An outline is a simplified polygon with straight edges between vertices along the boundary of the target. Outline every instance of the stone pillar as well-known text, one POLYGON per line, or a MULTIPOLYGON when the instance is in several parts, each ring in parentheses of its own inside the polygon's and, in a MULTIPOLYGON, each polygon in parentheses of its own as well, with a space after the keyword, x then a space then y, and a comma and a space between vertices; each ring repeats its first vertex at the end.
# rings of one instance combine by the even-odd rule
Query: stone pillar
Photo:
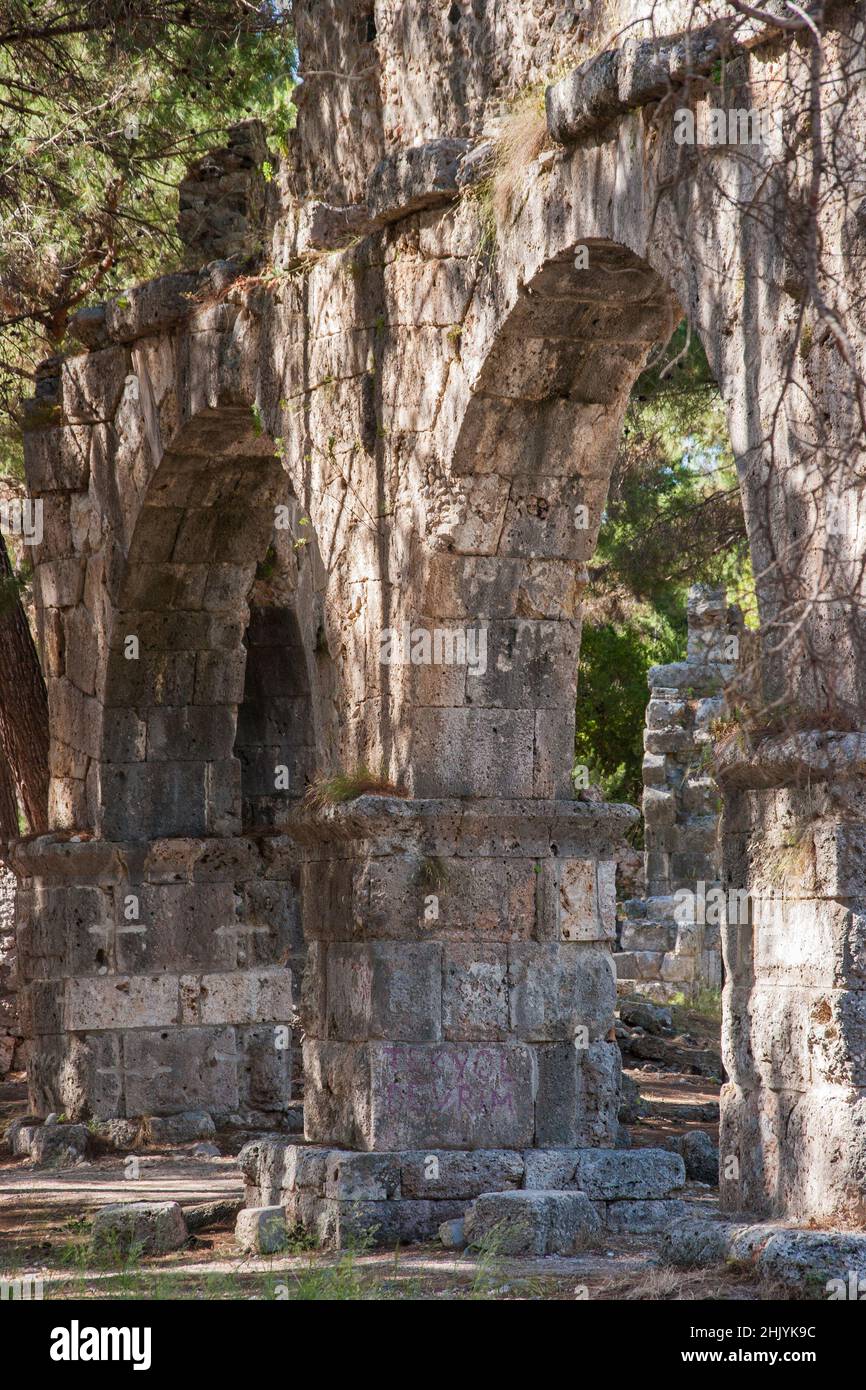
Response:
POLYGON ((14 875, 0 863, 0 1078, 22 1061, 17 1055, 22 1040, 17 997, 18 985, 17 958, 15 932, 15 902, 16 884, 14 875))
POLYGON ((728 922, 723 930, 725 973, 722 1050, 728 1081, 722 1092, 721 1199, 725 1209, 862 1227, 866 1224, 866 822, 863 781, 866 770, 866 735, 813 731, 770 737, 751 750, 742 735, 732 736, 720 750, 719 780, 724 792, 724 885, 728 891, 728 922))
POLYGON ((50 835, 18 844, 13 863, 19 879, 18 925, 22 1028, 30 1041, 29 1100, 34 1113, 63 1112, 71 1119, 128 1117, 205 1109, 218 1121, 281 1125, 291 1097, 291 972, 284 963, 298 952, 300 935, 294 854, 279 836, 257 842, 244 838, 169 839, 137 844, 50 835))
POLYGON ((318 1228, 327 1202, 371 1199, 366 1221, 385 1221, 389 1235, 431 1234, 450 1213, 436 1203, 437 1183, 420 1184, 409 1201, 395 1174, 426 1156, 475 1168, 485 1191, 504 1181, 500 1172, 527 1150, 613 1146, 617 1139, 621 1063, 612 1030, 615 980, 610 948, 615 928, 615 854, 634 814, 630 807, 554 801, 416 800, 367 795, 316 814, 300 812, 290 828, 302 847, 308 959, 302 995, 306 1083, 305 1135, 313 1145, 289 1156, 308 1172, 290 1215, 318 1228), (343 1155, 345 1174, 364 1172, 362 1187, 329 1182, 325 1170, 343 1155), (312 1184, 308 1176, 319 1154, 322 1171, 312 1184))
POLYGON ((720 850, 717 830, 722 801, 712 774, 712 725, 726 714, 724 688, 735 676, 744 626, 738 608, 726 604, 725 590, 694 586, 688 591, 688 650, 684 661, 649 669, 650 688, 643 767, 644 793, 646 900, 628 900, 616 960, 620 989, 667 1001, 680 991, 690 996, 702 987, 717 988, 721 985, 720 928, 714 912, 706 913, 706 897, 720 882, 720 850), (680 889, 693 895, 695 912, 685 912, 685 899, 680 889))

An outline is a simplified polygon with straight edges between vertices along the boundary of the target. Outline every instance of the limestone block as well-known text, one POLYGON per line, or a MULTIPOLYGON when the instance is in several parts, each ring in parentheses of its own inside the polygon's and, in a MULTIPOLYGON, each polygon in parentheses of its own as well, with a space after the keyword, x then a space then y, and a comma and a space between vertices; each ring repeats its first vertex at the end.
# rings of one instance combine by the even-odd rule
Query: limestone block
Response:
POLYGON ((693 956, 668 952, 662 957, 660 972, 661 980, 672 983, 687 983, 693 978, 695 966, 693 956))
POLYGON ((109 1205, 99 1210, 94 1217, 91 1235, 91 1247, 94 1252, 115 1255, 137 1251, 146 1255, 167 1253, 183 1246, 189 1236, 179 1203, 173 1202, 129 1202, 109 1205))
POLYGON ((200 1104, 215 1113, 231 1113, 238 1109, 238 1068, 243 1058, 238 1054, 235 1030, 230 1027, 174 1027, 167 1031, 140 1029, 123 1035, 123 1061, 127 1115, 136 1115, 152 1113, 173 1114, 191 1109, 193 1104, 200 1104))
POLYGON ((671 1224, 685 1216, 689 1210, 687 1204, 679 1199, 665 1200, 614 1201, 607 1204, 605 1222, 609 1230, 619 1233, 649 1234, 667 1230, 671 1224))
POLYGON ((866 895, 866 825, 854 823, 830 824, 819 825, 814 832, 816 882, 819 896, 863 899, 866 895))
POLYGON ((540 1146, 560 1147, 587 1144, 613 1144, 617 1135, 621 1064, 619 1050, 616 1043, 599 1040, 586 1047, 570 1042, 539 1044, 533 1049, 539 1074, 535 1108, 535 1143, 540 1146))
POLYGON ((509 967, 511 1023, 516 1035, 527 1040, 549 1041, 573 1039, 580 1029, 586 1030, 586 1041, 593 1041, 606 1034, 611 1024, 615 1000, 615 975, 610 954, 606 949, 575 943, 513 943, 509 948, 509 967))
POLYGON ((614 938, 615 932, 615 863, 611 861, 575 860, 561 860, 559 868, 559 935, 563 941, 596 941, 614 938))
POLYGON ((646 723, 648 728, 655 730, 664 730, 684 723, 688 707, 683 700, 658 699, 654 691, 647 707, 646 723))
POLYGON ((455 1041, 499 1040, 507 1037, 509 1029, 508 992, 508 951, 506 945, 485 947, 471 944, 449 944, 445 949, 442 1004, 442 1022, 444 1038, 455 1041))
POLYGON ((130 342, 148 335, 163 332, 188 315, 193 307, 193 297, 197 284, 195 275, 181 273, 165 275, 124 291, 121 295, 108 301, 105 307, 105 326, 108 334, 115 342, 130 342))
POLYGON ((609 1150, 601 1149, 584 1149, 577 1154, 574 1181, 576 1186, 593 1198, 611 1201, 646 1201, 666 1198, 683 1186, 685 1181, 685 1166, 679 1155, 658 1149, 609 1150))
POLYGON ((648 828, 657 831, 674 825, 676 818, 676 798, 674 792, 648 787, 643 792, 643 813, 648 828))
POLYGON ((374 1038, 436 1042, 441 1036, 442 947, 432 942, 372 942, 352 945, 333 944, 327 952, 327 1026, 330 1037, 351 1040, 374 1038))
POLYGON ((103 1029, 173 1025, 178 1019, 178 979, 176 975, 152 976, 107 976, 79 977, 66 980, 63 1005, 63 1028, 72 1032, 85 1032, 91 1029, 103 1029))
POLYGON ((68 425, 60 428, 24 432, 24 440, 26 473, 30 491, 37 496, 49 492, 59 491, 82 492, 88 486, 91 431, 86 425, 68 425))
POLYGON ((668 923, 643 920, 636 923, 626 922, 623 926, 621 935, 622 953, 641 952, 663 953, 673 949, 675 942, 675 929, 668 923))
POLYGON ((111 347, 105 349, 64 359, 61 369, 63 414, 66 421, 92 423, 111 420, 121 397, 128 369, 128 354, 123 347, 111 347))
POLYGON ((378 1043, 369 1046, 372 1139, 377 1149, 416 1149, 430 1144, 457 1148, 526 1147, 534 1131, 534 1090, 531 1051, 520 1043, 415 1045, 378 1043))
POLYGON ((292 972, 282 965, 191 977, 183 977, 181 983, 183 1022, 199 1021, 205 1024, 287 1023, 292 1017, 292 972))
POLYGON ((419 797, 480 796, 532 797, 533 793, 533 756, 535 721, 532 710, 436 709, 415 709, 412 716, 412 761, 409 773, 413 795, 419 797), (471 762, 466 757, 466 749, 474 750, 471 762))
MULTIPOLYGON (((299 1149, 288 1140, 274 1137, 263 1137, 247 1142, 239 1152, 237 1162, 245 1181, 245 1197, 248 1206, 272 1206, 280 1202, 282 1191, 294 1188, 294 1181, 289 1179, 288 1172, 291 1157, 297 1154, 322 1153, 316 1150, 299 1149)), ((322 1181, 324 1158, 315 1186, 320 1190, 322 1181)))
POLYGON ((585 1248, 586 1239, 601 1230, 601 1218, 594 1204, 582 1192, 507 1191, 481 1195, 468 1210, 465 1219, 465 1237, 471 1246, 506 1256, 572 1255, 585 1248))
POLYGON ((548 128, 553 139, 564 144, 572 142, 605 118, 613 115, 621 108, 618 86, 619 51, 610 50, 583 65, 547 89, 545 96, 548 128))
POLYGON ((334 1248, 356 1247, 360 1245, 387 1246, 411 1244, 431 1240, 444 1220, 450 1221, 462 1218, 465 1202, 401 1199, 382 1201, 338 1201, 301 1193, 289 1199, 287 1209, 288 1217, 312 1232, 321 1244, 334 1248))
POLYGON ((404 1197, 436 1199, 461 1199, 473 1198, 487 1191, 521 1187, 524 1173, 524 1156, 518 1152, 503 1150, 478 1150, 471 1152, 432 1150, 400 1154, 401 1176, 401 1190, 404 1197))
POLYGON ((706 1183, 712 1186, 718 1185, 719 1177, 719 1150, 705 1130, 691 1130, 674 1141, 676 1148, 684 1160, 686 1177, 691 1180, 706 1183))
POLYGON ((285 1210, 280 1206, 244 1208, 238 1214, 235 1230, 235 1239, 241 1249, 248 1252, 266 1255, 276 1253, 288 1244, 288 1235, 285 1210))
POLYGON ((367 191, 367 210, 370 217, 382 225, 405 217, 409 214, 434 207, 453 199, 457 191, 457 178, 460 162, 471 146, 471 141, 460 139, 436 139, 423 144, 401 150, 381 161, 373 171, 367 191))
POLYGON ((694 746, 691 732, 679 727, 673 726, 665 729, 647 729, 645 736, 645 748, 648 753, 659 755, 664 754, 677 754, 682 755, 692 750, 694 746))
POLYGON ((199 1139, 211 1139, 216 1131, 212 1117, 204 1111, 187 1111, 169 1116, 148 1116, 144 1123, 145 1140, 152 1145, 189 1143, 199 1139))
POLYGON ((388 1153, 358 1153, 333 1152, 325 1162, 323 1195, 327 1198, 343 1201, 384 1201, 401 1195, 401 1163, 399 1155, 388 1153))

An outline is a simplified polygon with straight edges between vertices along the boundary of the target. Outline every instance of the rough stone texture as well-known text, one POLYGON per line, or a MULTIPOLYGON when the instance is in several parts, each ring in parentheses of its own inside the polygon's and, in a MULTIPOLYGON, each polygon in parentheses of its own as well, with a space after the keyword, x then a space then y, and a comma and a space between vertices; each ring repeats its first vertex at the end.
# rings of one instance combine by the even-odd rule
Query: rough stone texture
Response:
MULTIPOLYGON (((566 1150, 432 1150, 360 1153, 269 1138, 253 1140, 242 1149, 237 1160, 245 1178, 245 1202, 249 1208, 285 1209, 290 1223, 309 1226, 324 1243, 339 1245, 362 1236, 376 1244, 432 1238, 444 1223, 458 1222, 466 1212, 480 1211, 472 1238, 484 1242, 503 1216, 509 1228, 519 1226, 522 1234, 511 1233, 518 1242, 528 1241, 526 1253, 569 1253, 584 1236, 607 1225, 618 1231, 657 1231, 682 1214, 680 1202, 670 1196, 682 1189, 686 1174, 681 1157, 661 1150, 609 1150, 582 1148, 566 1150), (505 1198, 515 1198, 495 1216, 505 1198)), ((452 1231, 448 1238, 459 1244, 462 1238, 452 1231)), ((467 1216, 467 1239, 472 1219, 467 1216)))
POLYGON ((15 899, 16 883, 14 874, 0 862, 0 1077, 5 1076, 12 1069, 23 1064, 22 1036, 19 1017, 17 956, 15 930, 15 899))
POLYGON ((551 1191, 509 1192, 484 1194, 476 1199, 467 1212, 464 1227, 464 1236, 469 1244, 498 1255, 542 1256, 547 1255, 573 1255, 582 1248, 586 1238, 600 1231, 602 1222, 596 1207, 584 1193, 551 1191))
POLYGON ((89 1147, 89 1131, 85 1125, 52 1122, 43 1124, 26 1118, 13 1121, 9 1127, 7 1135, 13 1154, 27 1156, 38 1166, 65 1167, 73 1166, 85 1156, 89 1147))
POLYGON ((719 888, 721 849, 717 839, 722 797, 712 775, 712 727, 729 713, 724 689, 735 679, 745 631, 739 609, 726 603, 724 591, 695 586, 689 592, 687 607, 688 639, 686 660, 668 666, 652 667, 649 672, 650 699, 646 715, 643 811, 645 830, 645 874, 647 898, 626 901, 615 960, 620 989, 663 999, 721 986, 721 928, 705 907, 707 895, 719 888), (686 913, 678 889, 692 893, 696 910, 686 913))
POLYGON ((100 1210, 94 1217, 91 1234, 91 1248, 96 1254, 123 1255, 135 1250, 144 1255, 164 1254, 181 1247, 189 1237, 180 1205, 176 1202, 133 1202, 113 1204, 100 1210))
POLYGON ((847 1299, 860 1300, 866 1279, 866 1235, 840 1230, 798 1230, 769 1223, 742 1225, 696 1217, 687 1217, 672 1224, 665 1231, 663 1249, 666 1260, 677 1267, 694 1268, 735 1260, 754 1265, 760 1273, 790 1293, 797 1292, 838 1301, 847 1299))
POLYGON ((719 1151, 709 1135, 703 1130, 692 1130, 677 1139, 674 1146, 683 1159, 687 1178, 714 1186, 719 1183, 719 1151))
POLYGON ((179 1144, 212 1137, 215 1133, 214 1121, 208 1113, 191 1111, 165 1117, 151 1116, 145 1120, 143 1128, 144 1142, 152 1144, 179 1144))
MULTIPOLYGON (((251 126, 199 167, 181 195, 194 299, 173 276, 88 316, 83 351, 46 366, 25 415, 27 483, 47 512, 33 579, 51 722, 51 833, 16 849, 22 1026, 31 1043, 31 1105, 76 1116, 287 1114, 291 1076, 289 968, 303 968, 307 1133, 327 1146, 377 1152, 606 1146, 615 1138, 620 1066, 611 1034, 613 878, 629 813, 570 800, 581 605, 628 393, 646 361, 687 308, 727 405, 764 625, 785 605, 772 558, 823 527, 807 441, 826 435, 834 458, 854 458, 863 446, 841 359, 825 335, 802 336, 790 231, 801 213, 758 148, 749 163, 722 149, 707 160, 676 145, 662 87, 683 77, 683 4, 658 5, 619 47, 584 29, 576 9, 524 0, 471 13, 463 6, 301 0, 293 9, 304 80, 291 152, 268 181, 265 146, 251 126), (484 198, 459 193, 463 175, 488 167, 489 147, 456 169, 458 141, 487 147, 502 98, 572 67, 549 99, 549 147, 517 177, 518 192, 492 243, 484 198), (297 255, 305 209, 364 207, 373 195, 380 227, 340 251, 297 255), (298 810, 316 771, 354 773, 365 764, 406 794, 298 810), (784 374, 792 375, 769 471, 765 443, 784 374), (260 244, 276 276, 234 276, 260 244)), ((738 1159, 722 1200, 821 1219, 864 1221, 866 1083, 863 1061, 863 739, 852 725, 829 730, 821 681, 797 670, 798 735, 731 748, 719 776, 725 803, 723 883, 774 907, 725 936, 726 1066, 721 1155, 738 1159)), ((838 695, 859 727, 866 690, 862 605, 832 595, 805 613, 800 636, 833 659, 838 695)), ((759 23, 725 79, 736 107, 786 98, 786 119, 806 119, 792 99, 807 53, 759 23)), ((864 282, 860 208, 821 208, 821 241, 843 284, 864 282)), ((357 1220, 404 1232, 427 1228, 432 1202, 373 1197, 357 1220)), ((353 1203, 300 1190, 295 1217, 325 1231, 349 1232, 353 1203)), ((767 699, 791 698, 784 657, 770 647, 761 673, 767 699)), ((860 70, 846 6, 826 62, 860 70)), ((855 135, 850 174, 859 172, 863 98, 857 91, 845 119, 855 135)), ((817 589, 821 544, 798 551, 806 593, 817 589)), ((855 526, 835 547, 862 579, 855 526)), ((686 953, 666 950, 670 983, 680 984, 686 953)), ((678 754, 685 736, 673 733, 652 756, 678 754)))
POLYGON ((284 1208, 277 1207, 245 1208, 238 1213, 235 1229, 235 1238, 241 1249, 248 1252, 266 1255, 275 1253, 284 1248, 288 1242, 288 1233, 284 1208))

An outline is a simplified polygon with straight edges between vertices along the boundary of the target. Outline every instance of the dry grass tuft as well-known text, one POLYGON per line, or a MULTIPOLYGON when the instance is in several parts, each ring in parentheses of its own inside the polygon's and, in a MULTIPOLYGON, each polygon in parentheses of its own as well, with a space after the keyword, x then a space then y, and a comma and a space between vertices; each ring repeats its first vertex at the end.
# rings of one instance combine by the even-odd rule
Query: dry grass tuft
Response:
POLYGON ((384 772, 375 773, 364 764, 350 773, 319 774, 308 789, 304 798, 304 804, 314 809, 346 803, 366 794, 406 797, 407 793, 388 779, 384 772))
POLYGON ((526 177, 527 171, 549 143, 544 101, 544 88, 523 95, 504 119, 496 148, 491 185, 492 208, 498 222, 503 223, 514 219, 519 202, 527 193, 526 177))

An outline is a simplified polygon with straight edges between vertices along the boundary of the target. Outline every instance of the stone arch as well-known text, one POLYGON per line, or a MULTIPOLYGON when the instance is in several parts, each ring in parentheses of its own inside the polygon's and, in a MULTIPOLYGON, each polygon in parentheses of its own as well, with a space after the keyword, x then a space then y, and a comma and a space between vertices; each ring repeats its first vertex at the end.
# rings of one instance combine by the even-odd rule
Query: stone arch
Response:
POLYGON ((286 479, 275 453, 245 451, 236 411, 230 416, 234 437, 229 448, 219 442, 220 413, 208 414, 204 431, 193 420, 167 450, 149 482, 134 526, 111 629, 104 692, 104 719, 97 829, 106 838, 132 839, 176 835, 232 834, 241 831, 240 767, 233 755, 238 707, 243 700, 249 608, 247 599, 274 532, 276 506, 286 492, 286 479))
MULTIPOLYGON (((309 571, 317 564, 315 535, 307 533, 310 560, 294 562, 293 531, 280 529, 281 511, 292 526, 298 511, 290 480, 250 407, 230 405, 195 412, 162 452, 154 430, 140 489, 128 488, 108 541, 100 627, 93 632, 94 698, 100 717, 87 784, 95 834, 50 836, 22 849, 19 867, 27 882, 20 901, 25 1006, 32 1040, 29 1079, 34 1106, 82 1117, 161 1115, 204 1110, 224 1121, 246 1115, 263 1124, 287 1124, 299 1070, 292 1000, 304 965, 298 854, 291 842, 273 832, 280 800, 286 813, 295 801, 276 790, 265 817, 243 812, 243 764, 251 746, 238 738, 238 714, 256 688, 271 719, 282 698, 254 660, 247 685, 248 651, 271 653, 265 670, 272 678, 281 636, 291 632, 302 703, 291 710, 290 733, 312 769, 318 759, 314 707, 321 662, 313 657, 309 571)), ((123 459, 121 438, 113 479, 123 459)))
POLYGON ((580 597, 595 544, 628 395, 654 344, 666 342, 681 314, 673 295, 649 264, 620 243, 597 239, 566 242, 523 277, 511 273, 486 288, 487 300, 498 307, 493 326, 478 308, 468 316, 467 347, 448 384, 459 410, 443 411, 441 434, 445 504, 433 518, 431 543, 421 558, 426 574, 413 619, 429 628, 446 618, 449 626, 480 629, 487 643, 485 669, 479 673, 406 665, 402 689, 413 715, 405 724, 401 756, 418 795, 468 795, 481 775, 488 794, 537 798, 570 796, 576 677, 580 638, 580 597), (473 767, 463 754, 468 742, 482 749, 473 767))

